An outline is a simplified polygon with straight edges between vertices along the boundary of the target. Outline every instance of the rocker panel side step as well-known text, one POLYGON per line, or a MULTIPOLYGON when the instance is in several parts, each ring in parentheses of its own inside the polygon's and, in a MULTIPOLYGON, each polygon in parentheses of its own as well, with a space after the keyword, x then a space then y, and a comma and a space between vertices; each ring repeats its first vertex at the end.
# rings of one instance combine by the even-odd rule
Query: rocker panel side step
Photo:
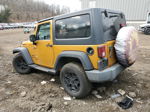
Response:
POLYGON ((56 70, 45 67, 40 66, 35 64, 31 64, 33 65, 29 65, 30 67, 36 69, 46 72, 54 74, 56 73, 56 70))

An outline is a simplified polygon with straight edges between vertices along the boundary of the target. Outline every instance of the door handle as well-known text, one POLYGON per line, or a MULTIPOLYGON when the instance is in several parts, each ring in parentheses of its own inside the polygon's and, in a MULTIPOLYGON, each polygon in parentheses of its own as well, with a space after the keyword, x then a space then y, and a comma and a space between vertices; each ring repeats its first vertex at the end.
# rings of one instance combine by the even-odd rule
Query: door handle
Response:
POLYGON ((53 47, 53 45, 49 44, 47 44, 46 47, 53 47))

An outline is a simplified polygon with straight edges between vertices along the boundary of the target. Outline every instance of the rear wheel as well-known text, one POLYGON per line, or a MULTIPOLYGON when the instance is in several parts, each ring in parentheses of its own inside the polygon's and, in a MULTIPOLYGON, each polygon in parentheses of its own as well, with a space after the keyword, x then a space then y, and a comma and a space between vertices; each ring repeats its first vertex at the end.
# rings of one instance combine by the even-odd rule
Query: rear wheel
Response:
POLYGON ((78 98, 82 98, 86 96, 90 93, 91 89, 91 84, 87 78, 85 73, 81 65, 77 63, 69 63, 65 65, 64 65, 60 73, 60 80, 62 85, 67 93, 71 96, 78 98))
POLYGON ((23 57, 20 53, 16 55, 13 59, 13 65, 16 71, 21 74, 27 74, 31 72, 31 69, 27 64, 24 59, 23 57))

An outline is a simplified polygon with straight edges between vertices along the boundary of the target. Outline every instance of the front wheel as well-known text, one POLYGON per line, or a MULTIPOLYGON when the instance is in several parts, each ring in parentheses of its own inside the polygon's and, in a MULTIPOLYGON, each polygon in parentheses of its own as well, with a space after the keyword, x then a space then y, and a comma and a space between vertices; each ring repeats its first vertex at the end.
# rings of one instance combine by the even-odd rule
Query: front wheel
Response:
POLYGON ((64 65, 60 73, 60 79, 61 83, 65 90, 69 95, 77 98, 81 98, 85 97, 90 93, 91 89, 91 84, 87 78, 85 72, 80 64, 76 63, 69 63, 65 65, 64 65))
POLYGON ((146 35, 150 35, 150 28, 146 28, 145 27, 144 32, 146 35))
POLYGON ((31 72, 31 68, 28 66, 23 57, 20 53, 16 55, 13 59, 13 64, 14 68, 18 73, 23 74, 27 74, 31 72))

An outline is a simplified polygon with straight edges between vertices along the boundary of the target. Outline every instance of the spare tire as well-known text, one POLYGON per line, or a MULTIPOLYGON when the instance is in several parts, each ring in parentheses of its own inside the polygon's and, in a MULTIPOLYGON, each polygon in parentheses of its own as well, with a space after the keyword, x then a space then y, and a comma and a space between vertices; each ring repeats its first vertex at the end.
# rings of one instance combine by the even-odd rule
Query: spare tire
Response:
POLYGON ((116 41, 114 46, 115 48, 117 58, 119 63, 125 67, 128 67, 132 65, 136 60, 137 55, 138 41, 138 37, 137 30, 132 26, 125 26, 127 27, 122 27, 119 31, 117 35, 116 41))

